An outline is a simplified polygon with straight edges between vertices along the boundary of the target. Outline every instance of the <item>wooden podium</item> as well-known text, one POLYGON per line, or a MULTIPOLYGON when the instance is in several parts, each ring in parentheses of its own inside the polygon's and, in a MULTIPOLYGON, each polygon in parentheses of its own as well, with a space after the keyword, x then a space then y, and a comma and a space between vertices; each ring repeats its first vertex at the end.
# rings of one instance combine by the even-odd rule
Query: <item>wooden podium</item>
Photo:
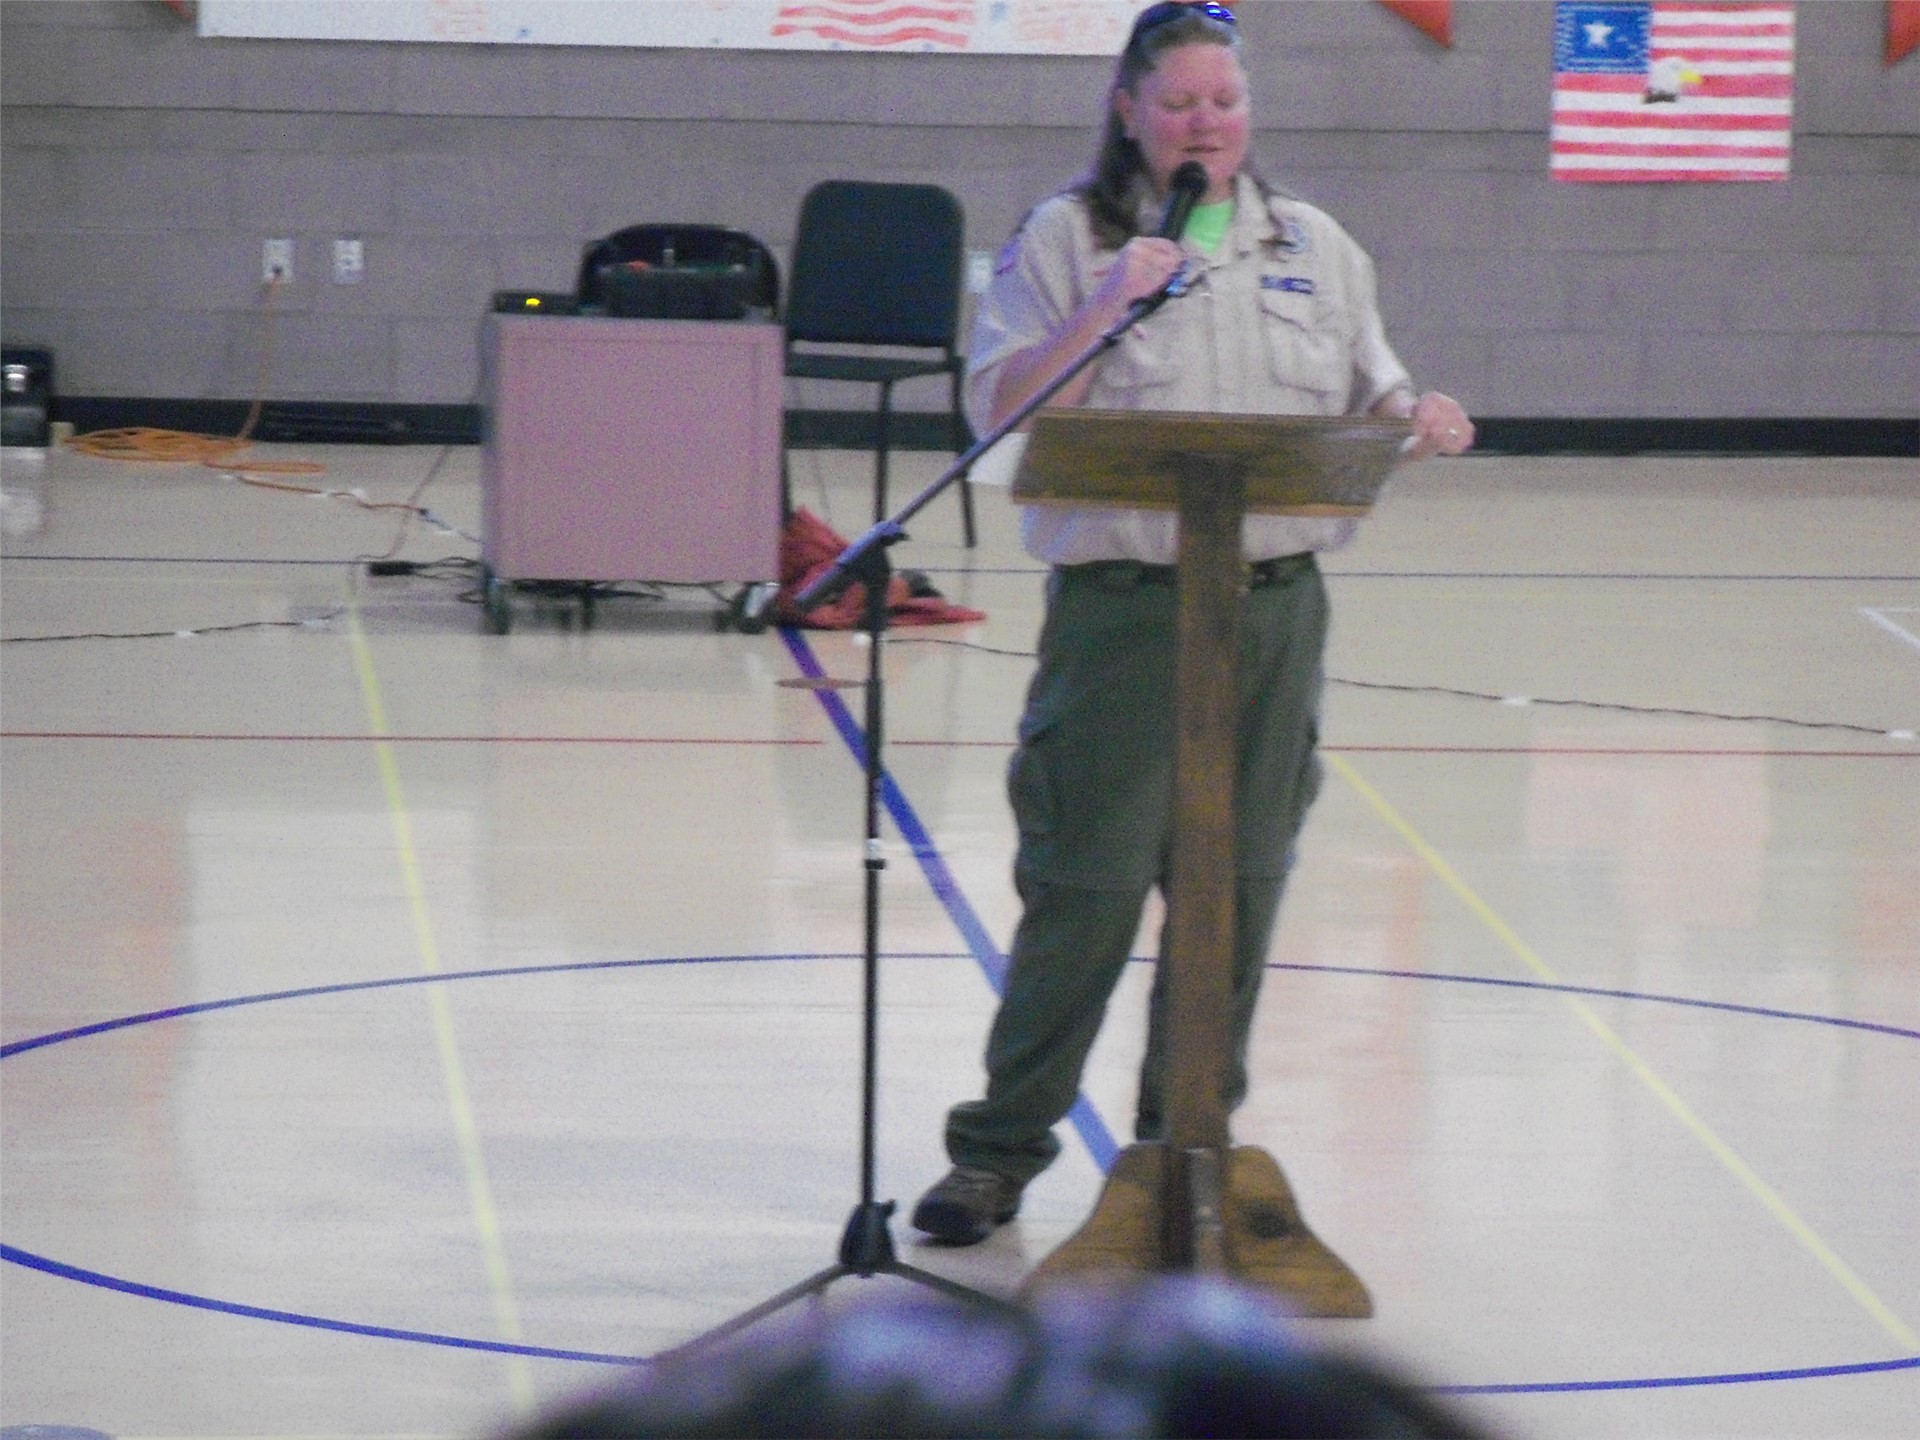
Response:
POLYGON ((1040 411, 1011 492, 1021 502, 1178 511, 1175 808, 1167 925, 1167 1139, 1128 1147, 1119 1155, 1093 1212, 1079 1231, 1031 1272, 1026 1287, 1098 1271, 1193 1270, 1218 1272, 1280 1293, 1296 1314, 1363 1319, 1373 1311, 1360 1279, 1308 1229, 1277 1161, 1257 1147, 1230 1145, 1221 1076, 1228 1049, 1235 898, 1233 790, 1236 765, 1236 681, 1245 575, 1241 538, 1244 515, 1360 516, 1369 509, 1412 430, 1406 422, 1340 417, 1255 417, 1065 408, 1040 411))

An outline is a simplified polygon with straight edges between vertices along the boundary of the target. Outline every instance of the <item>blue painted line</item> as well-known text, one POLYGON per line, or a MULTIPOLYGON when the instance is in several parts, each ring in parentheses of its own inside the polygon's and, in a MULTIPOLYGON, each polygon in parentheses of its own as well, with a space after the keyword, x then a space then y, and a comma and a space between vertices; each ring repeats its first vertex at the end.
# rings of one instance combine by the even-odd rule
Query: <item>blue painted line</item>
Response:
POLYGON ((1858 1375, 1920 1369, 1920 1355, 1891 1360, 1840 1365, 1716 1374, 1563 1382, 1438 1385, 1426 1387, 1433 1393, 1459 1396, 1558 1393, 1683 1388, 1847 1377, 1858 1375))
MULTIPOLYGON (((196 1002, 114 1018, 29 1037, 0 1046, 0 1060, 53 1045, 128 1028, 262 1004, 408 986, 445 984, 462 981, 691 965, 753 964, 853 960, 861 958, 852 952, 789 952, 583 961, 419 974, 326 984, 196 1002)), ((1581 995, 1712 1010, 1763 1018, 1823 1025, 1920 1041, 1920 1031, 1891 1024, 1665 994, 1453 973, 1269 962, 1268 970, 1412 980, 1581 995)), ((887 959, 979 959, 964 952, 888 952, 887 959)), ((1152 963, 1152 956, 1136 956, 1133 963, 1152 963)))
MULTIPOLYGON (((1008 959, 995 943, 946 864, 928 830, 889 772, 883 768, 880 779, 880 800, 908 844, 938 900, 949 915, 997 996, 1003 993, 1008 959)), ((1121 1148, 1092 1102, 1082 1092, 1067 1117, 1103 1174, 1110 1170, 1121 1148)), ((821 689, 814 692, 863 773, 867 763, 864 733, 839 695, 832 690, 821 689)), ((797 665, 808 678, 823 678, 826 672, 800 630, 789 627, 780 632, 797 665)))
POLYGON ((427 973, 305 987, 197 1002, 95 1022, 0 1045, 0 1059, 59 1043, 136 1026, 258 1004, 422 984, 438 984, 461 980, 549 974, 559 971, 587 971, 627 969, 686 964, 758 963, 770 961, 849 958, 845 956, 797 953, 781 955, 752 955, 613 960, 427 973))
MULTIPOLYGON (((215 1313, 371 1338, 533 1358, 633 1368, 650 1363, 649 1357, 518 1344, 367 1324, 225 1301, 131 1281, 70 1265, 0 1242, 0 1261, 114 1292, 215 1313)), ((1430 1386, 1431 1393, 1468 1396, 1701 1387, 1829 1378, 1920 1369, 1920 1356, 1893 1360, 1780 1370, 1566 1382, 1467 1384, 1430 1386)))
MULTIPOLYGON (((968 951, 984 969, 998 994, 1003 982, 1006 960, 957 883, 927 830, 889 772, 882 769, 881 800, 967 944, 968 951)), ((864 732, 842 699, 832 690, 815 691, 863 775, 867 761, 864 732)), ((808 678, 825 678, 824 668, 800 632, 791 628, 780 631, 797 665, 808 678)))
MULTIPOLYGON (((226 1301, 131 1281, 66 1264, 0 1242, 0 1261, 118 1293, 234 1316, 381 1339, 536 1358, 619 1366, 646 1365, 648 1358, 545 1347, 373 1325, 226 1301)), ((305 987, 182 1005, 75 1027, 0 1046, 0 1059, 73 1040, 137 1026, 265 1003, 420 984, 690 964, 754 963, 857 958, 851 955, 801 954, 638 959, 552 964, 418 975, 305 987)), ((1920 1032, 1890 1025, 1731 1003, 1526 980, 1352 967, 1271 964, 1269 969, 1459 983, 1681 1005, 1766 1018, 1817 1023, 1920 1040, 1920 1032)), ((1462 1396, 1676 1388, 1827 1378, 1920 1369, 1920 1356, 1884 1361, 1793 1369, 1588 1381, 1444 1385, 1431 1387, 1434 1393, 1462 1396)), ((1006 961, 950 872, 926 828, 889 773, 882 772, 881 800, 996 993, 1003 989, 1006 961)), ((1069 1116, 1099 1168, 1107 1171, 1120 1150, 1103 1120, 1083 1094, 1069 1116)), ((866 762, 864 734, 837 693, 823 689, 815 693, 863 773, 866 762)), ((798 630, 779 631, 802 674, 818 679, 826 673, 798 630)), ((1670 578, 1581 576, 1565 578, 1670 578)))
POLYGON ((132 1296, 230 1315, 375 1338, 530 1357, 627 1366, 646 1362, 643 1358, 492 1341, 359 1323, 225 1301, 131 1281, 59 1262, 0 1242, 0 1260, 57 1277, 132 1296))
MULTIPOLYGON (((0 1058, 121 1029, 284 1000, 469 980, 644 969, 689 964, 737 964, 860 959, 849 952, 795 952, 781 954, 669 957, 519 966, 337 983, 201 1002, 131 1015, 21 1040, 0 1050, 0 1058)), ((131 1281, 58 1261, 0 1242, 0 1261, 130 1296, 236 1316, 341 1333, 443 1347, 593 1364, 631 1366, 648 1363, 648 1357, 537 1346, 373 1325, 217 1299, 131 1281)), ((1920 1356, 1850 1364, 1710 1374, 1551 1382, 1506 1382, 1433 1386, 1433 1392, 1460 1396, 1683 1388, 1832 1378, 1920 1369, 1920 1356)), ((1473 984, 1548 992, 1566 992, 1735 1012, 1761 1018, 1808 1022, 1920 1040, 1920 1031, 1844 1018, 1656 994, 1443 973, 1275 963, 1268 968, 1300 972, 1473 984)), ((942 959, 978 958, 949 953, 911 952, 890 956, 895 959, 942 959)))
POLYGON ((1920 1040, 1920 1030, 1882 1023, 1734 1003, 1635 991, 1528 980, 1449 973, 1269 962, 1266 968, 1273 970, 1418 980, 1559 993, 1714 1010, 1764 1018, 1804 1022, 1920 1040))

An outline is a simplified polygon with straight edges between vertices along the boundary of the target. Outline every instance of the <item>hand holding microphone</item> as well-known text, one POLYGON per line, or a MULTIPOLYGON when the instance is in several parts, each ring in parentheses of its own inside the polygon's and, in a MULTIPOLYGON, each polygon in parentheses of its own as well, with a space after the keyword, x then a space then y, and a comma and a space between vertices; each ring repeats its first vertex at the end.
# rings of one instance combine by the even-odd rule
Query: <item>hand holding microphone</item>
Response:
POLYGON ((1024 415, 1034 398, 1063 406, 1083 403, 1094 373, 1089 362, 1114 344, 1132 327, 1185 288, 1185 256, 1177 240, 1209 183, 1207 170, 1198 161, 1184 162, 1170 177, 1158 235, 1137 235, 1125 243, 1104 269, 1092 294, 1042 343, 1009 358, 995 387, 991 411, 995 424, 1016 413, 1024 415))
POLYGON ((1204 166, 1196 161, 1186 161, 1173 172, 1158 229, 1153 236, 1136 236, 1119 251, 1102 287, 1117 313, 1121 307, 1134 307, 1145 313, 1179 292, 1185 258, 1178 245, 1193 210, 1210 183, 1204 166))

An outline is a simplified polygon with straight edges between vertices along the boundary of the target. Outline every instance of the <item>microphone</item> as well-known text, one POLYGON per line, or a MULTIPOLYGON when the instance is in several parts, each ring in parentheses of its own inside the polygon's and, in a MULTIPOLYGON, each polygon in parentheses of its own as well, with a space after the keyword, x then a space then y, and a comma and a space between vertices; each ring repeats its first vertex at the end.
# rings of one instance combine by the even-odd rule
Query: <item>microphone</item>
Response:
POLYGON ((1169 192, 1156 237, 1180 241, 1192 211, 1208 187, 1209 179, 1206 169, 1199 161, 1189 160, 1175 169, 1169 180, 1169 192))
MULTIPOLYGON (((1200 162, 1190 160, 1177 167, 1169 178, 1169 190, 1156 237, 1179 241, 1193 210, 1209 184, 1208 172, 1200 162)), ((1184 263, 1158 292, 1135 301, 1131 310, 1135 318, 1143 318, 1168 300, 1183 295, 1191 283, 1189 267, 1184 263)))

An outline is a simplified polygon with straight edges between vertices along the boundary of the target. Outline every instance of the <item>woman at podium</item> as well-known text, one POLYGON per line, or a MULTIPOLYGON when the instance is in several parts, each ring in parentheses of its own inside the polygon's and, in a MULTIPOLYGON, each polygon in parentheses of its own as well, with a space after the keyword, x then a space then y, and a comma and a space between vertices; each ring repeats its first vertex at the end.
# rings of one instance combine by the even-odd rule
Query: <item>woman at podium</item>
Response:
MULTIPOLYGON (((1474 431, 1460 405, 1439 393, 1418 394, 1383 332, 1370 259, 1329 215, 1271 188, 1247 169, 1250 110, 1235 16, 1220 3, 1157 3, 1140 12, 1116 65, 1103 134, 1087 177, 1032 209, 999 257, 972 334, 966 400, 981 434, 1039 392, 1140 302, 1176 282, 1180 290, 1051 398, 1054 405, 1235 414, 1408 417, 1415 428, 1410 458, 1465 451, 1474 431)), ((1023 904, 1002 1001, 986 1046, 987 1093, 950 1111, 945 1140, 954 1169, 919 1201, 912 1225, 946 1244, 974 1244, 1017 1213, 1022 1190, 1059 1152, 1053 1129, 1073 1105, 1085 1061, 1134 940, 1148 894, 1166 878, 1173 808, 1177 516, 1169 512, 1051 505, 1024 510, 1023 545, 1050 568, 1046 619, 1008 783, 1020 837, 1014 875, 1023 904)), ((1248 577, 1239 683, 1231 1036, 1222 1099, 1230 1111, 1246 1094, 1245 1045, 1294 842, 1320 782, 1315 749, 1328 600, 1314 556, 1349 543, 1355 519, 1253 515, 1242 531, 1248 577)), ((1165 1078, 1164 986, 1156 978, 1135 1121, 1136 1140, 1161 1139, 1165 1078)))

